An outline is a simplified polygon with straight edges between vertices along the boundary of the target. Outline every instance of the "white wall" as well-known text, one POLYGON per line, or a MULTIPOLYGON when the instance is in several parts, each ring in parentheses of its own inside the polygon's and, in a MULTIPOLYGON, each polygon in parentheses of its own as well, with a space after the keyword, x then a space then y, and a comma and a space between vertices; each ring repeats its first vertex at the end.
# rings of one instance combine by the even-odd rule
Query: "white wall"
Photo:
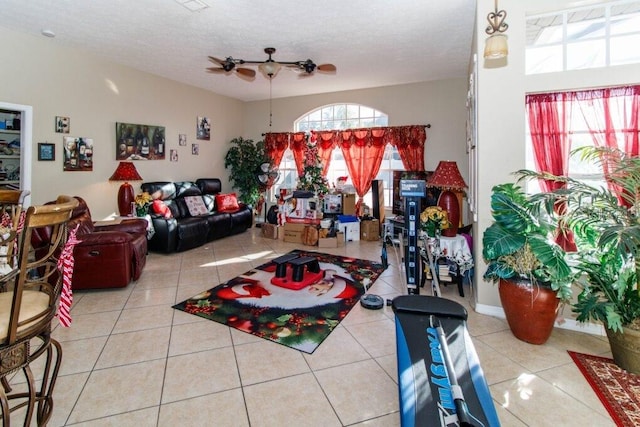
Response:
POLYGON ((476 37, 480 41, 474 48, 480 60, 478 70, 478 128, 479 164, 477 177, 479 186, 479 207, 478 222, 474 229, 474 249, 476 256, 475 282, 477 286, 477 303, 481 310, 489 312, 500 304, 496 286, 481 279, 487 267, 481 259, 483 231, 491 224, 490 200, 491 188, 498 183, 513 182, 512 172, 525 167, 525 94, 533 92, 545 92, 636 83, 640 80, 640 65, 621 66, 602 69, 555 73, 525 77, 524 70, 526 15, 578 6, 577 1, 561 0, 501 0, 498 7, 507 11, 509 54, 506 66, 497 68, 489 67, 482 59, 484 44, 487 13, 494 10, 494 2, 490 0, 478 0, 476 37))
MULTIPOLYGON (((466 154, 466 78, 460 78, 371 89, 337 92, 309 96, 273 99, 272 103, 273 123, 271 128, 273 132, 293 132, 293 122, 310 111, 324 105, 339 103, 354 103, 366 105, 388 114, 390 126, 431 124, 431 128, 426 129, 427 135, 425 154, 425 170, 434 170, 440 160, 452 160, 456 161, 463 176, 468 183, 468 162, 466 154)), ((261 134, 269 130, 269 101, 247 102, 244 107, 245 119, 243 126, 245 137, 257 140, 262 138, 261 134)), ((272 84, 277 85, 277 77, 272 84)))
MULTIPOLYGON (((107 181, 117 165, 115 158, 115 122, 124 122, 166 126, 166 161, 136 161, 136 166, 144 180, 189 180, 201 177, 221 177, 224 189, 231 189, 223 162, 230 140, 240 135, 257 140, 269 130, 268 101, 245 103, 102 60, 90 53, 61 46, 59 42, 42 37, 35 37, 0 29, 0 38, 5 46, 4 57, 12 59, 0 68, 0 101, 33 106, 33 149, 40 142, 56 143, 56 162, 32 161, 32 203, 43 203, 62 193, 78 195, 86 199, 95 218, 102 218, 117 211, 116 197, 119 184, 107 181), (70 136, 94 138, 94 168, 92 172, 62 172, 62 134, 54 133, 54 116, 70 116, 70 136), (196 117, 205 115, 212 119, 211 141, 195 141, 196 117), (171 148, 179 150, 179 163, 168 162, 169 152, 171 148), (180 148, 177 142, 179 133, 187 133, 188 145, 180 148), (200 144, 200 156, 191 155, 191 146, 194 142, 200 144)), ((425 167, 432 171, 440 160, 456 160, 464 177, 468 180, 465 150, 465 112, 466 78, 441 81, 273 100, 273 131, 290 131, 294 120, 310 110, 322 105, 340 102, 360 103, 383 111, 390 116, 390 125, 432 124, 428 132, 425 167)), ((272 83, 277 96, 277 79, 272 83)), ((134 183, 137 192, 140 183, 134 183)))
MULTIPOLYGON (((220 177, 223 181, 223 189, 231 190, 224 164, 224 155, 228 148, 228 141, 242 134, 242 102, 199 89, 98 59, 90 53, 62 47, 51 39, 29 36, 0 29, 0 38, 4 46, 3 58, 8 58, 0 68, 0 101, 33 106, 33 135, 32 146, 35 154, 38 141, 56 144, 56 162, 37 161, 37 154, 32 157, 32 203, 38 204, 54 199, 59 194, 79 195, 87 200, 95 220, 118 211, 116 200, 119 183, 107 181, 118 164, 115 158, 115 122, 122 122, 166 126, 166 160, 138 161, 134 163, 145 181, 160 180, 191 180, 200 177, 220 177), (70 116, 70 136, 94 138, 94 168, 92 172, 62 172, 62 146, 63 134, 54 133, 54 116, 70 116), (211 141, 195 141, 196 116, 208 116, 212 122, 211 141), (179 162, 169 162, 169 149, 179 149, 179 162), (187 134, 187 147, 178 147, 178 136, 181 132, 187 134), (200 153, 197 157, 191 154, 191 143, 199 143, 200 153)), ((133 183, 137 193, 141 183, 133 183)))

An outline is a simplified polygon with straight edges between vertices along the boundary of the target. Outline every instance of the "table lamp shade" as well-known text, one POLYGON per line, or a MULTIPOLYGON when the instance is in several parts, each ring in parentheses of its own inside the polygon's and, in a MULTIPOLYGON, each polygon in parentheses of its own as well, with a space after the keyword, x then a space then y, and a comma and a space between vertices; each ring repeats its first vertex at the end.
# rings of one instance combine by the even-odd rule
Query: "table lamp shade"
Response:
POLYGON ((118 194, 118 204, 119 214, 122 216, 129 216, 133 214, 132 205, 134 201, 134 194, 133 187, 127 181, 138 181, 143 179, 139 174, 134 164, 130 162, 120 162, 112 175, 109 179, 111 181, 125 181, 120 187, 118 194))
POLYGON ((457 233, 461 217, 460 212, 460 206, 457 195, 452 190, 460 191, 468 187, 458 169, 456 162, 452 161, 440 161, 435 171, 427 181, 427 185, 438 188, 443 190, 438 200, 438 206, 447 211, 450 224, 449 228, 442 231, 442 235, 449 237, 454 237, 457 233))

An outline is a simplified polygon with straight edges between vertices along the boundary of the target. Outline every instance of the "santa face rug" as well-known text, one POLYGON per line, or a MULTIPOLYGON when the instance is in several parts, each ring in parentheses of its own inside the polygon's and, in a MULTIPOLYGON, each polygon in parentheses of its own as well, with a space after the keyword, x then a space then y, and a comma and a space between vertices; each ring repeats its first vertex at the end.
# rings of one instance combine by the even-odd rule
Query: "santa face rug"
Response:
POLYGON ((275 259, 228 281, 177 304, 173 308, 230 326, 241 331, 282 344, 307 353, 312 353, 350 311, 364 293, 375 281, 384 269, 381 263, 320 253, 296 250, 275 259))

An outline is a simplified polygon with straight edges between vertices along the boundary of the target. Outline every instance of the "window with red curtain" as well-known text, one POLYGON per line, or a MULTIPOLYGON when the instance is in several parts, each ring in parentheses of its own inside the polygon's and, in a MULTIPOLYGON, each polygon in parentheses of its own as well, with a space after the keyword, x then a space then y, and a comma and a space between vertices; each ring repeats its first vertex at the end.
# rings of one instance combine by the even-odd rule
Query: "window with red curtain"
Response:
POLYGON ((424 147, 426 140, 426 131, 424 126, 401 126, 399 127, 389 128, 387 132, 382 136, 386 142, 396 147, 403 163, 405 170, 410 171, 425 171, 424 158, 424 147))
POLYGON ((341 131, 342 137, 340 144, 352 182, 355 188, 358 199, 356 206, 356 213, 360 213, 360 208, 363 202, 364 196, 371 188, 372 181, 378 173, 385 149, 385 143, 382 138, 372 138, 371 133, 371 129, 354 129, 356 130, 341 131))
MULTIPOLYGON (((575 102, 578 106, 593 142, 594 146, 600 146, 620 149, 631 156, 638 157, 640 150, 639 143, 640 131, 639 121, 640 113, 640 85, 632 86, 586 90, 572 93, 575 102)), ((612 191, 619 194, 622 190, 611 183, 607 183, 612 191)), ((604 162, 603 169, 605 176, 609 171, 609 166, 604 162)), ((622 197, 618 196, 619 203, 628 204, 622 197)))
MULTIPOLYGON (((547 171, 556 175, 574 176, 586 169, 577 159, 572 159, 573 172, 569 167, 569 158, 571 149, 590 144, 597 146, 616 147, 633 156, 638 156, 640 151, 640 85, 593 89, 556 93, 527 95, 526 100, 535 169, 539 171, 547 171)), ((560 183, 540 182, 542 190, 551 190, 562 187, 560 183)), ((605 170, 600 172, 607 173, 607 165, 604 165, 605 170)), ((613 192, 619 192, 618 188, 612 188, 613 192)), ((620 203, 624 203, 623 199, 619 197, 620 203)))
MULTIPOLYGON (((548 172, 555 175, 567 175, 569 171, 568 167, 571 147, 571 141, 569 137, 572 104, 569 95, 565 93, 553 93, 551 94, 539 94, 527 95, 526 102, 536 170, 542 172, 548 172)), ((566 250, 575 252, 576 246, 572 234, 561 226, 555 241, 566 250)), ((539 184, 544 191, 551 191, 561 188, 567 184, 555 181, 540 180, 539 184)), ((559 213, 566 208, 565 204, 554 207, 559 213)))

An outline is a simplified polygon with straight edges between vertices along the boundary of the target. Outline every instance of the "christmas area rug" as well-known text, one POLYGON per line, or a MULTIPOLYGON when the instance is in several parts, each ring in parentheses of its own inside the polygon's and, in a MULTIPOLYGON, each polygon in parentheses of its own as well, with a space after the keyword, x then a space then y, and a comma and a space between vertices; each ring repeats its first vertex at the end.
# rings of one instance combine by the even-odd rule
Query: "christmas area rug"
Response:
POLYGON ((640 376, 629 373, 616 365, 612 359, 568 351, 570 355, 595 392, 617 426, 640 426, 640 376))
POLYGON ((370 261, 309 251, 295 250, 262 265, 173 306, 173 308, 230 326, 241 331, 311 354, 359 301, 360 296, 370 287, 384 270, 384 265, 370 261))

